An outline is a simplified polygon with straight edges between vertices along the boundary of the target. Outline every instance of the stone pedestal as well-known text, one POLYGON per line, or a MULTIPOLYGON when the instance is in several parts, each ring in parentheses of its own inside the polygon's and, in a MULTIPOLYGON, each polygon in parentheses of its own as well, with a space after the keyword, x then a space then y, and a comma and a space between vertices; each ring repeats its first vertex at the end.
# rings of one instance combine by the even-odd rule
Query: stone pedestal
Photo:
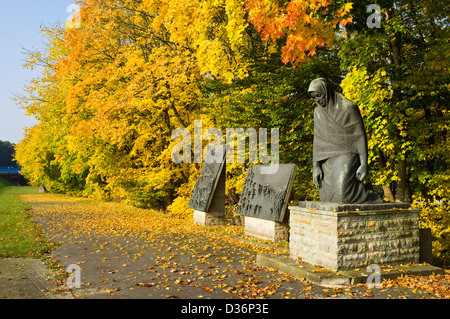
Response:
POLYGON ((246 235, 266 240, 277 241, 287 241, 289 238, 289 227, 288 222, 280 222, 269 220, 257 218, 253 217, 245 216, 245 233, 246 235))
POLYGON ((371 264, 396 264, 414 262, 419 262, 419 210, 408 209, 409 205, 388 203, 369 205, 342 205, 330 203, 310 202, 300 202, 298 206, 290 206, 290 254, 293 259, 300 257, 304 261, 315 265, 319 265, 334 271, 364 267, 371 264))
POLYGON ((225 221, 224 216, 217 216, 206 212, 194 210, 193 220, 195 224, 203 226, 218 226, 225 225, 225 221))

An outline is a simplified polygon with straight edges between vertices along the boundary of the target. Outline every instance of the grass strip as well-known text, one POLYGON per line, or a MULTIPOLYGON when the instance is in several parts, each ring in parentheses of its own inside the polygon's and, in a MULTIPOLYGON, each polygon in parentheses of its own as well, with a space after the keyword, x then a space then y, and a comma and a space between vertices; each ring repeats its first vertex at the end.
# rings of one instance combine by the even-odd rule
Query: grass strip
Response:
POLYGON ((20 199, 20 194, 34 194, 38 193, 38 188, 29 186, 15 186, 0 177, 0 258, 12 258, 21 257, 40 258, 50 251, 54 245, 47 239, 40 228, 30 219, 29 206, 20 199))

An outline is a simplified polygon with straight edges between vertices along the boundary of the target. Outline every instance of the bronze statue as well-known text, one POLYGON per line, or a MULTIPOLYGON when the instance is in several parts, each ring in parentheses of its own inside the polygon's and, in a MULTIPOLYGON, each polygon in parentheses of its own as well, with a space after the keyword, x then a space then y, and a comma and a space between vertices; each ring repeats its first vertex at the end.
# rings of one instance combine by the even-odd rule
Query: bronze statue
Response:
POLYGON ((314 183, 319 189, 320 198, 321 202, 350 203, 384 203, 379 194, 367 188, 363 181, 367 175, 368 163, 367 139, 363 121, 358 106, 341 94, 335 91, 327 80, 322 77, 311 81, 308 92, 318 105, 314 112, 313 172, 314 183))

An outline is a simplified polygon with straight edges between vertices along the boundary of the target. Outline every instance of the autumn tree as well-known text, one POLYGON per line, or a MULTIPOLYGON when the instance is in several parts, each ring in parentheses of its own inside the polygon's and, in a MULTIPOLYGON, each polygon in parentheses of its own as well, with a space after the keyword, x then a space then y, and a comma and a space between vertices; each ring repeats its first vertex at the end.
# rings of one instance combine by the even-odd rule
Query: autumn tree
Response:
POLYGON ((356 4, 352 12, 355 22, 347 26, 345 36, 340 39, 342 67, 347 74, 343 83, 344 93, 360 105, 369 135, 369 149, 375 180, 385 189, 385 197, 391 201, 412 201, 416 207, 421 208, 421 226, 431 228, 434 237, 433 249, 438 260, 450 260, 450 221, 448 213, 449 203, 449 153, 448 130, 449 114, 447 104, 449 98, 448 21, 449 9, 440 1, 377 1, 379 12, 365 12, 371 1, 362 1, 356 4), (370 13, 378 15, 378 27, 369 28, 367 18, 370 13))
POLYGON ((44 64, 44 73, 27 88, 28 95, 17 98, 30 115, 36 116, 40 123, 31 129, 18 147, 18 160, 27 167, 26 172, 35 184, 46 182, 55 186, 54 190, 79 193, 113 199, 125 199, 136 204, 164 208, 178 195, 187 195, 199 169, 197 165, 183 165, 172 163, 171 150, 176 141, 171 141, 171 133, 175 128, 186 127, 193 131, 192 124, 196 117, 201 84, 205 78, 212 77, 227 82, 236 77, 243 77, 247 71, 238 51, 244 44, 241 33, 247 22, 243 18, 245 11, 240 1, 187 1, 87 0, 80 2, 79 18, 81 22, 80 28, 49 28, 49 44, 45 52, 31 52, 29 66, 44 64), (74 176, 82 181, 74 184, 74 176))
MULTIPOLYGON (((333 45, 336 30, 350 21, 348 14, 351 5, 340 2, 336 4, 329 1, 320 1, 315 3, 308 1, 283 1, 249 0, 244 2, 248 23, 245 27, 242 37, 246 44, 240 47, 240 56, 246 68, 246 77, 236 77, 230 82, 225 82, 212 77, 205 80, 202 112, 212 119, 214 126, 222 128, 223 132, 228 128, 258 129, 263 128, 278 128, 280 132, 280 162, 285 163, 294 163, 298 165, 297 177, 294 186, 293 199, 317 199, 318 195, 311 181, 312 125, 313 103, 306 94, 309 83, 313 78, 327 75, 333 83, 338 84, 342 80, 336 49, 333 45)), ((227 188, 231 204, 237 204, 249 162, 242 164, 227 164, 227 188)))
POLYGON ((65 146, 70 124, 65 116, 65 105, 64 98, 68 88, 67 83, 62 79, 55 77, 56 63, 66 53, 63 43, 63 29, 55 27, 43 27, 42 32, 46 39, 46 50, 41 52, 28 52, 25 65, 26 68, 42 68, 41 76, 31 81, 22 94, 18 94, 15 98, 17 103, 25 110, 27 115, 34 116, 40 123, 25 130, 25 137, 16 147, 16 159, 22 168, 22 173, 34 185, 44 184, 54 192, 65 192, 70 190, 68 184, 79 190, 83 189, 84 182, 83 178, 79 172, 71 172, 68 160, 62 161, 61 159, 68 155, 65 146))
POLYGON ((447 9, 442 9, 442 3, 427 1, 414 2, 408 1, 380 1, 375 3, 368 1, 351 2, 347 1, 325 1, 313 2, 297 0, 279 2, 260 0, 247 0, 249 17, 265 42, 283 41, 282 61, 294 66, 303 64, 316 54, 317 47, 337 47, 340 53, 342 76, 346 77, 342 84, 345 93, 360 105, 369 131, 371 161, 378 164, 377 184, 384 186, 385 194, 390 201, 409 201, 413 192, 420 191, 429 195, 430 191, 443 196, 441 189, 447 175, 436 178, 439 172, 445 172, 448 166, 445 155, 448 151, 446 122, 449 118, 444 104, 448 96, 448 59, 444 58, 448 50, 447 9))
POLYGON ((13 161, 14 151, 14 144, 8 141, 4 141, 0 140, 0 167, 17 167, 17 162, 13 161))
POLYGON ((447 197, 448 193, 448 131, 446 125, 449 117, 445 101, 449 98, 448 81, 448 59, 443 58, 448 50, 448 33, 445 20, 448 14, 437 2, 427 1, 414 2, 408 1, 381 1, 380 6, 380 28, 368 29, 363 11, 370 3, 359 2, 354 13, 357 18, 354 24, 347 28, 347 36, 341 39, 342 69, 350 71, 343 84, 345 92, 360 105, 368 127, 371 139, 370 144, 371 160, 379 166, 378 180, 385 188, 386 196, 392 201, 410 201, 413 194, 417 192, 425 196, 447 197))
MULTIPOLYGON (((253 129, 257 132, 262 128, 267 128, 269 133, 267 147, 270 148, 271 140, 270 131, 274 128, 279 129, 279 157, 280 163, 295 163, 298 168, 295 181, 292 199, 318 199, 318 194, 313 185, 311 177, 312 172, 313 112, 315 107, 307 93, 308 86, 311 80, 326 74, 334 83, 338 83, 342 80, 337 53, 330 50, 318 49, 323 55, 315 57, 309 61, 295 68, 285 65, 281 60, 281 45, 275 46, 271 44, 265 46, 259 37, 253 34, 254 44, 250 45, 245 55, 249 57, 248 76, 242 79, 237 79, 230 83, 225 83, 211 79, 206 81, 204 87, 205 97, 202 101, 202 112, 211 117, 215 127, 220 127, 225 134, 226 128, 234 128, 253 129)), ((227 187, 230 197, 231 203, 237 204, 240 193, 251 158, 247 155, 245 164, 227 163, 228 174, 227 187)), ((256 30, 249 27, 246 32, 257 34, 256 30)), ((255 163, 260 163, 260 157, 255 163)), ((247 153, 249 148, 247 139, 247 153)))
POLYGON ((282 60, 285 64, 289 63, 295 66, 306 61, 312 56, 316 55, 318 49, 327 46, 331 46, 335 39, 336 30, 350 22, 352 19, 349 15, 349 11, 352 7, 352 3, 345 1, 336 1, 324 0, 318 1, 296 0, 281 1, 263 0, 246 0, 246 9, 248 13, 248 19, 255 27, 260 34, 263 41, 275 43, 280 40, 283 42, 282 51, 282 60))

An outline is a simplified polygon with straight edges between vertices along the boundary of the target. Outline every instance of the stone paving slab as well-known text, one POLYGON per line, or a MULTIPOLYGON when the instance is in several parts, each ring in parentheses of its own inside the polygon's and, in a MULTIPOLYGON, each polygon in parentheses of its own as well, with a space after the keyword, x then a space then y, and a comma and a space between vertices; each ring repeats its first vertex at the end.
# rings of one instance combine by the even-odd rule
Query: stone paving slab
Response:
MULTIPOLYGON (((335 272, 323 270, 307 263, 299 264, 285 254, 277 255, 264 254, 264 255, 259 254, 256 258, 256 263, 261 266, 277 269, 282 272, 298 278, 303 278, 313 283, 328 287, 343 287, 361 283, 366 283, 369 275, 362 270, 350 270, 335 272)), ((381 266, 381 279, 394 279, 402 275, 412 275, 414 276, 421 275, 444 274, 444 269, 435 266, 420 264, 409 265, 409 266, 404 265, 390 266, 393 268, 388 268, 381 266)))
POLYGON ((53 276, 50 270, 48 270, 41 260, 28 258, 6 258, 4 259, 0 259, 0 299, 53 299, 56 297, 50 292, 55 287, 50 284, 53 276))

